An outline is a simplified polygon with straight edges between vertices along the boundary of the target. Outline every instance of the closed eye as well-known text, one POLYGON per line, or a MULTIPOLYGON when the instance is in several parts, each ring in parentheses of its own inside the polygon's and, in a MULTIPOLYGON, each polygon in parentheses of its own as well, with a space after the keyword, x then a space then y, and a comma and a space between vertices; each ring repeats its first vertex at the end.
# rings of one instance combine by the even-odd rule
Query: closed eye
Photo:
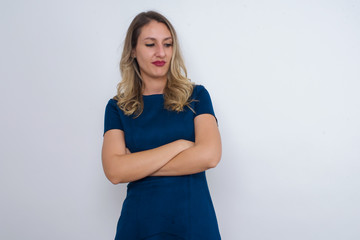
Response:
POLYGON ((174 45, 171 43, 167 43, 169 44, 165 44, 164 43, 165 47, 170 47, 174 45))
POLYGON ((145 44, 145 46, 150 47, 152 47, 156 45, 153 43, 149 44, 145 44))

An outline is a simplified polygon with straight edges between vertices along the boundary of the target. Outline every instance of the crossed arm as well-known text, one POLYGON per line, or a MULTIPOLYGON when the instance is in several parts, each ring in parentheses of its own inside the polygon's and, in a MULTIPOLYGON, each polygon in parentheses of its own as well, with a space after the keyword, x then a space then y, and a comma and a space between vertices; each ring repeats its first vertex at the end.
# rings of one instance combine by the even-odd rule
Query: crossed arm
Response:
POLYGON ((127 153, 124 138, 124 131, 116 129, 107 131, 104 136, 102 152, 102 161, 105 174, 110 181, 115 184, 133 181, 149 176, 171 176, 192 174, 200 172, 216 166, 220 160, 221 156, 221 142, 220 135, 215 118, 209 114, 202 114, 195 117, 194 121, 195 131, 195 142, 184 140, 178 140, 153 149, 134 153, 127 153))

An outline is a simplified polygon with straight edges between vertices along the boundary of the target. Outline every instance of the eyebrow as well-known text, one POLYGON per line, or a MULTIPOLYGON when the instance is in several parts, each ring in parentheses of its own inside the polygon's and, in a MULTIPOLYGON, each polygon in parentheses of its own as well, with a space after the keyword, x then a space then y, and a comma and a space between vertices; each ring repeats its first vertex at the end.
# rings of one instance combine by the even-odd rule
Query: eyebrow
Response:
MULTIPOLYGON (((144 38, 144 40, 154 40, 155 42, 156 38, 150 37, 146 37, 148 38, 144 38)), ((165 41, 173 38, 171 37, 166 37, 168 38, 164 38, 163 41, 165 41)))

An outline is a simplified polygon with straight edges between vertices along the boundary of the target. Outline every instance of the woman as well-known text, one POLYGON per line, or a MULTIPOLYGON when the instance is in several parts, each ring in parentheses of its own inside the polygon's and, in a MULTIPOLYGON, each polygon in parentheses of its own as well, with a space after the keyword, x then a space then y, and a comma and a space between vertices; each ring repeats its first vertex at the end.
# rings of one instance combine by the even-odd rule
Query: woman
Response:
POLYGON ((174 28, 165 17, 156 12, 150 11, 138 14, 131 23, 126 36, 120 66, 123 81, 119 82, 117 95, 107 103, 105 114, 105 124, 102 157, 104 171, 108 179, 114 184, 129 182, 118 225, 115 239, 128 240, 142 239, 155 240, 188 239, 205 240, 220 239, 216 217, 206 181, 205 170, 216 167, 221 157, 221 141, 210 97, 206 89, 200 85, 193 85, 186 76, 186 71, 180 52, 174 28))

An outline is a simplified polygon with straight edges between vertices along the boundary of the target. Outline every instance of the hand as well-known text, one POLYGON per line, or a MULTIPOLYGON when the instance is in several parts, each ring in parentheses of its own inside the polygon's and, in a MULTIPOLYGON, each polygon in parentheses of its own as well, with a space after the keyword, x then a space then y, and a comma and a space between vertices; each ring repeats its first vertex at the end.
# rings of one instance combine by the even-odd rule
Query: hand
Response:
POLYGON ((130 150, 127 148, 126 149, 125 155, 126 154, 131 154, 130 150))

